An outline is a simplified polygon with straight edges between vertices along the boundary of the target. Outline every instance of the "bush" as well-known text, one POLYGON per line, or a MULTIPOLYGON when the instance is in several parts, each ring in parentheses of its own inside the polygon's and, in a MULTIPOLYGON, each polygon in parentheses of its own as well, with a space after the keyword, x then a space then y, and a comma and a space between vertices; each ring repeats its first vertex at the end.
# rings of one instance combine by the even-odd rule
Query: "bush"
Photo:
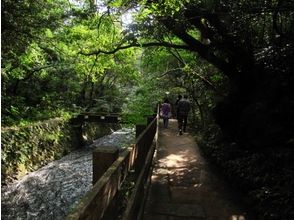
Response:
POLYGON ((255 149, 245 149, 236 144, 220 138, 222 136, 214 130, 209 130, 205 134, 201 134, 199 145, 205 156, 209 158, 212 162, 222 169, 223 173, 230 183, 243 192, 248 196, 249 202, 258 214, 258 218, 265 219, 293 219, 294 217, 294 160, 294 154, 293 150, 285 148, 265 149, 253 150, 255 149))

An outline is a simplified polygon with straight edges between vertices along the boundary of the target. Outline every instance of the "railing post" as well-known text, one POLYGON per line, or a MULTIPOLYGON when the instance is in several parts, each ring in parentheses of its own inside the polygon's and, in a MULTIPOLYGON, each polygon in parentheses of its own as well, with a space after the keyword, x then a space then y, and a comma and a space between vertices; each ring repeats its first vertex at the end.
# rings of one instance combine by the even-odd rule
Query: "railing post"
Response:
POLYGON ((98 147, 93 152, 93 185, 96 183, 105 172, 119 156, 119 150, 117 147, 111 146, 100 146, 98 147))

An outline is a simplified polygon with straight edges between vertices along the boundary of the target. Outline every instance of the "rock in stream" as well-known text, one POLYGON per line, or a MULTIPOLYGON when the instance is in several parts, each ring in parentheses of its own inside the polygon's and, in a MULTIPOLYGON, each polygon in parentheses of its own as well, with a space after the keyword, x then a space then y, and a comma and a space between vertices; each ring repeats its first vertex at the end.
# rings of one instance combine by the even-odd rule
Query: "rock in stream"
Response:
POLYGON ((21 179, 7 186, 2 187, 1 192, 1 216, 3 220, 42 219, 50 220, 51 219, 57 220, 64 219, 71 209, 76 205, 86 192, 90 190, 92 186, 92 152, 95 147, 100 146, 115 146, 122 148, 129 146, 129 144, 134 142, 134 130, 130 129, 122 129, 111 134, 95 140, 92 144, 80 150, 75 151, 60 159, 52 162, 38 170, 30 173, 21 179))

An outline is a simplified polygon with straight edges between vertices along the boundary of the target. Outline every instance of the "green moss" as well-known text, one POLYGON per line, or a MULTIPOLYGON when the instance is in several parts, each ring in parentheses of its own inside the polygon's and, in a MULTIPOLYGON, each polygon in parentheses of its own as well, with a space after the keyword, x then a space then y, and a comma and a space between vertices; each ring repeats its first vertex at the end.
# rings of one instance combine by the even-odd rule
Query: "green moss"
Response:
MULTIPOLYGON (((4 128, 1 132, 2 137, 1 163, 2 173, 1 171, 2 184, 6 184, 13 179, 21 177, 27 173, 36 170, 50 162, 59 159, 73 150, 81 147, 81 141, 79 138, 81 130, 77 127, 69 123, 69 119, 62 119, 58 118, 37 123, 24 127, 4 128)), ((83 126, 82 133, 88 137, 88 142, 90 142, 94 139, 110 133, 110 129, 109 125, 106 125, 94 123, 88 123, 83 126)), ((112 124, 111 127, 115 127, 112 124)))
POLYGON ((78 146, 73 139, 75 135, 74 128, 68 125, 67 120, 59 119, 53 119, 53 120, 37 123, 26 127, 2 129, 1 133, 2 137, 1 165, 2 169, 2 184, 14 178, 20 178, 28 172, 35 170, 53 160, 58 159, 64 155, 64 152, 69 152, 78 146))

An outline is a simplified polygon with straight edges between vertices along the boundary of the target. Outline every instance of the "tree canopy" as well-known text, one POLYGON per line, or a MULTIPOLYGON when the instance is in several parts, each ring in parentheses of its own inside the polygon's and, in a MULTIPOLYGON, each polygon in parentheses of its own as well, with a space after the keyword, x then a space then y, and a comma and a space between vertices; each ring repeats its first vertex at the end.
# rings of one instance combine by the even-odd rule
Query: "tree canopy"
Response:
POLYGON ((91 10, 91 5, 87 3, 74 5, 66 1, 23 1, 19 2, 11 1, 4 1, 2 5, 2 12, 3 16, 2 25, 2 111, 3 115, 2 122, 7 125, 30 120, 38 120, 50 117, 59 116, 67 112, 72 112, 96 108, 97 111, 108 112, 120 111, 125 95, 120 88, 131 86, 136 83, 139 73, 136 66, 137 58, 134 49, 124 50, 110 56, 103 55, 99 56, 85 56, 81 53, 99 45, 100 48, 110 49, 118 40, 119 33, 123 30, 115 16, 109 15, 107 11, 99 13, 91 10))
MULTIPOLYGON (((280 0, 274 1, 208 1, 182 1, 172 0, 170 1, 111 1, 111 5, 119 5, 122 10, 126 10, 130 8, 136 8, 136 22, 130 26, 125 35, 128 40, 112 51, 114 53, 117 49, 140 45, 144 48, 157 45, 168 48, 170 52, 179 58, 175 51, 183 50, 197 54, 198 59, 203 59, 218 69, 229 81, 224 99, 215 105, 214 114, 216 120, 228 137, 247 146, 263 146, 283 145, 292 140, 293 120, 289 110, 293 108, 292 100, 293 68, 293 26, 294 18, 292 2, 280 0)), ((101 50, 94 50, 92 54, 101 53, 101 50)), ((206 77, 201 75, 202 79, 206 77)))
POLYGON ((130 1, 119 0, 107 1, 25 1, 17 2, 5 0, 2 5, 2 101, 3 123, 8 125, 24 119, 55 116, 67 112, 86 110, 117 112, 128 109, 125 105, 138 98, 138 94, 144 94, 142 100, 149 102, 146 112, 150 112, 153 105, 162 98, 167 90, 174 91, 173 95, 179 92, 187 92, 191 95, 195 109, 194 120, 201 120, 203 125, 211 118, 207 112, 213 110, 215 119, 228 138, 252 147, 263 145, 286 144, 293 138, 291 132, 293 127, 291 110, 293 106, 292 100, 293 66, 293 3, 285 0, 257 1, 208 0, 130 1), (132 21, 125 20, 131 16, 132 21), (260 129, 266 125, 267 129, 260 129))
POLYGON ((35 121, 57 117, 70 117, 81 112, 94 112, 100 114, 121 113, 129 123, 142 123, 146 115, 153 114, 157 104, 167 97, 173 105, 177 96, 184 93, 189 94, 192 105, 191 126, 194 130, 213 133, 213 138, 207 137, 207 152, 218 162, 223 160, 227 171, 241 176, 243 187, 249 181, 252 193, 256 194, 261 205, 268 204, 272 207, 276 207, 276 215, 293 216, 293 185, 293 173, 294 113, 294 2, 285 0, 104 0, 23 0, 19 1, 3 0, 1 5, 2 21, 1 54, 2 126, 20 126, 29 124, 35 121), (214 138, 221 147, 209 147, 209 141, 214 138), (274 175, 255 176, 264 174, 269 169, 275 169, 274 175), (274 160, 261 164, 268 156, 274 160), (261 168, 253 172, 249 165, 261 168), (284 163, 290 164, 285 169, 284 163))

